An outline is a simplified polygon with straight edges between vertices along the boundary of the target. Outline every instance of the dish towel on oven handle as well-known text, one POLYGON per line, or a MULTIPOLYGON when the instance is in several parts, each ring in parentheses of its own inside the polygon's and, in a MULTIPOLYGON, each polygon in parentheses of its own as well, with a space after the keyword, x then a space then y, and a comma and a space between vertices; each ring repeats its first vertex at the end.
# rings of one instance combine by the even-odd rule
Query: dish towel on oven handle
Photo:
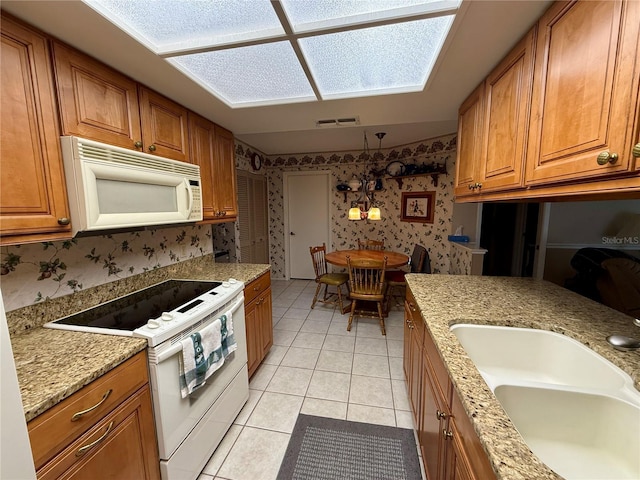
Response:
POLYGON ((186 398, 191 393, 204 385, 209 377, 223 365, 226 357, 237 348, 233 330, 231 312, 229 311, 201 330, 193 333, 181 341, 182 347, 182 352, 179 358, 180 368, 180 376, 179 380, 182 398, 186 398))

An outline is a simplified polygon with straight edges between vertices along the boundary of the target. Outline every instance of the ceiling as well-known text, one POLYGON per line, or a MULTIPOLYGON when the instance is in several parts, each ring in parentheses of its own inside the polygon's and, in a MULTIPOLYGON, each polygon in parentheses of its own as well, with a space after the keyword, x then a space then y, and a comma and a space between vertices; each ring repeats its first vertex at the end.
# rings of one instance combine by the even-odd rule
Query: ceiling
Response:
MULTIPOLYGON (((551 2, 522 0, 506 1, 463 0, 424 88, 418 92, 359 97, 240 108, 233 108, 118 28, 80 0, 66 1, 22 1, 2 0, 3 9, 72 45, 232 131, 238 139, 269 155, 355 150, 362 149, 364 131, 371 138, 375 132, 387 132, 381 148, 394 147, 454 132, 457 127, 457 110, 461 102, 535 22, 551 2), (316 127, 317 120, 350 118, 357 117, 360 124, 348 126, 316 127)), ((260 75, 248 64, 246 75, 260 75)))

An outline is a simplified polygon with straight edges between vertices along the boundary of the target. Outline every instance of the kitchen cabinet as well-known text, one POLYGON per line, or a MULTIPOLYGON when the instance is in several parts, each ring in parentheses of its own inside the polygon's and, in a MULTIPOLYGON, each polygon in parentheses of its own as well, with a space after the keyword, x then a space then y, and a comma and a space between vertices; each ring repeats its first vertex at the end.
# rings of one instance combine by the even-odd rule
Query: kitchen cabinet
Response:
POLYGON ((0 244, 31 242, 71 238, 71 231, 63 167, 59 144, 57 115, 52 72, 48 47, 48 41, 46 37, 3 14, 1 27, 2 41, 1 59, 2 58, 0 99, 1 123, 0 155, 2 159, 2 167, 0 171, 0 244))
POLYGON ((245 286, 244 294, 245 296, 245 307, 246 329, 248 360, 248 370, 249 378, 256 371, 260 364, 267 354, 273 343, 272 304, 270 282, 270 273, 266 272, 258 278, 245 286))
POLYGON ((411 406, 417 428, 419 445, 424 461, 427 480, 481 480, 496 479, 495 474, 469 419, 454 389, 447 370, 438 353, 434 342, 415 303, 411 290, 407 289, 405 305, 405 371, 411 406), (422 337, 421 341, 406 340, 407 329, 410 337, 422 337), (406 368, 409 358, 410 368, 406 368), (414 367, 419 373, 413 373, 414 367))
POLYGON ((214 223, 234 221, 237 216, 236 174, 234 154, 234 138, 232 133, 217 126, 212 122, 190 111, 189 116, 189 128, 191 156, 191 162, 200 166, 200 171, 202 182, 203 214, 203 220, 208 223, 214 223))
POLYGON ((157 442, 148 380, 146 350, 131 358, 28 423, 28 427, 34 461, 38 478, 46 479, 53 478, 133 478, 160 479, 157 442))
POLYGON ((59 42, 53 42, 54 63, 63 135, 74 135, 126 148, 138 150, 181 161, 188 161, 189 153, 187 109, 132 80, 98 61, 59 42))
POLYGON ((527 131, 529 118, 532 87, 535 31, 535 27, 522 39, 460 107, 459 114, 458 145, 458 159, 455 192, 456 196, 468 196, 486 192, 523 187, 527 131))
MULTIPOLYGON (((531 186, 564 182, 581 182, 591 179, 632 174, 640 160, 631 153, 638 138, 640 65, 639 61, 640 4, 636 1, 600 1, 556 2, 540 19, 536 55, 526 184, 531 186)), ((640 180, 637 176, 631 181, 640 187, 640 180)))

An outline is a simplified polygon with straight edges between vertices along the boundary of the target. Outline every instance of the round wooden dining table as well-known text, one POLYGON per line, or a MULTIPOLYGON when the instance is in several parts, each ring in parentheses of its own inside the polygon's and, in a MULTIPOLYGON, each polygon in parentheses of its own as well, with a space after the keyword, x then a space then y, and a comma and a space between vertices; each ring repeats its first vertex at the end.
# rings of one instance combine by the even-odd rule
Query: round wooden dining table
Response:
POLYGON ((347 255, 353 260, 360 259, 383 261, 384 257, 387 256, 387 268, 397 268, 407 264, 409 261, 409 256, 401 253, 385 250, 376 250, 355 249, 351 250, 338 250, 331 252, 325 254, 326 261, 334 265, 347 268, 347 255))

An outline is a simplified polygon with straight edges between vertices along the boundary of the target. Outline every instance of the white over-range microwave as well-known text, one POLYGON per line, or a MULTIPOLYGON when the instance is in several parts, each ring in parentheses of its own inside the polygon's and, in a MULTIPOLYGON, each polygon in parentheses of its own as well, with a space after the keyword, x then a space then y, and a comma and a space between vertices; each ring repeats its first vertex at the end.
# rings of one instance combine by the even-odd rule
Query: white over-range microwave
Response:
POLYGON ((109 230, 193 222, 203 220, 200 171, 199 166, 72 136, 62 136, 61 142, 70 210, 73 236, 80 232, 96 232, 109 230))

